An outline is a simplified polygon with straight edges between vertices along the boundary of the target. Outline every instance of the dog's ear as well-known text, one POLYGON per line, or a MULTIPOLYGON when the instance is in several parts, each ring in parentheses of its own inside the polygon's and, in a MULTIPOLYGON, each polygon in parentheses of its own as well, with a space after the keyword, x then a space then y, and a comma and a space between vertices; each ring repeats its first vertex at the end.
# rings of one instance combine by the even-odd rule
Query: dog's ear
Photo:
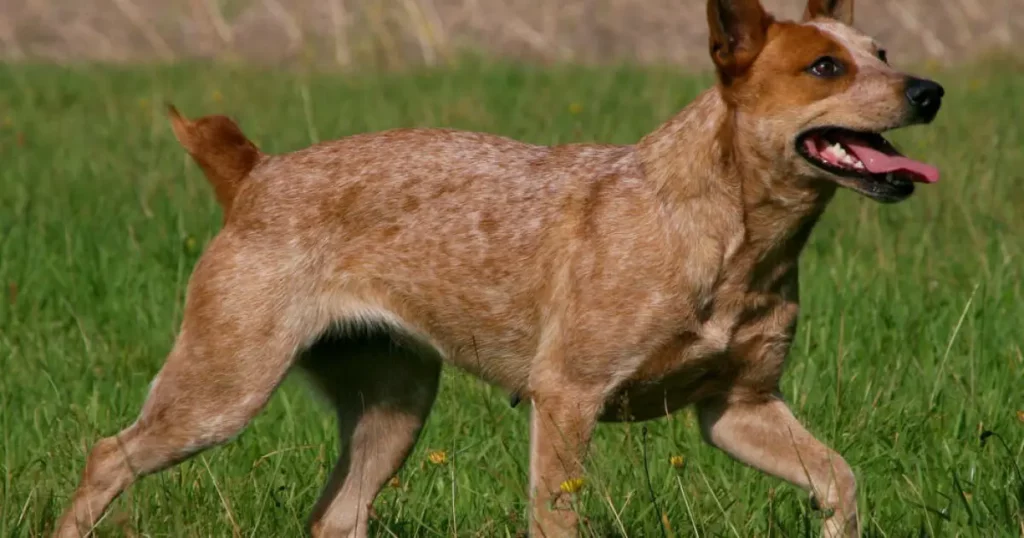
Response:
POLYGON ((710 37, 710 55, 718 71, 721 81, 726 84, 747 70, 761 51, 765 43, 767 31, 773 20, 765 11, 758 0, 709 0, 707 6, 707 14, 710 37))
POLYGON ((804 15, 805 21, 820 17, 824 17, 833 19, 848 25, 853 25, 854 0, 809 0, 804 15))

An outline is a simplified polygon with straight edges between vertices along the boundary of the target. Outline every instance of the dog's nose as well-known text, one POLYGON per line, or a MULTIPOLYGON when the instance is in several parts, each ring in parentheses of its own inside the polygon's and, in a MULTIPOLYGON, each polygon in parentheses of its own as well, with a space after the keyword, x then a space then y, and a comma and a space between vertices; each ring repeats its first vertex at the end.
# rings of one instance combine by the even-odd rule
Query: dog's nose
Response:
POLYGON ((942 86, 935 82, 927 80, 910 77, 907 81, 905 94, 916 118, 926 123, 932 121, 938 112, 941 106, 941 102, 945 92, 942 86))

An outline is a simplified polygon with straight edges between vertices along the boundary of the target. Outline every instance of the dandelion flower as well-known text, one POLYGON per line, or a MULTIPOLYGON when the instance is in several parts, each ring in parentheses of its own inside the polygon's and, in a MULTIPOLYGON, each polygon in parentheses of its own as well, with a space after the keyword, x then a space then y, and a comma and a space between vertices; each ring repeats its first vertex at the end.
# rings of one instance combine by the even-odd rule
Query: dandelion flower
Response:
POLYGON ((443 464, 447 462, 447 455, 445 451, 441 450, 435 450, 428 453, 428 459, 432 464, 439 465, 443 464))
POLYGON ((584 478, 573 478, 565 481, 560 484, 560 488, 562 492, 569 494, 573 494, 578 492, 584 487, 585 483, 584 478))

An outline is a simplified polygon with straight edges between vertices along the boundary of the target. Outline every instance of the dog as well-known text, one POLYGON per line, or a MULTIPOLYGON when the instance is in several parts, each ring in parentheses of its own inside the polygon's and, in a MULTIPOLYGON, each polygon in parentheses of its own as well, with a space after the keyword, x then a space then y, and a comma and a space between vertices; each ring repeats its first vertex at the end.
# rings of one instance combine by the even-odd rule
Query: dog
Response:
POLYGON ((757 0, 708 0, 709 50, 718 82, 674 117, 632 146, 574 144, 543 148, 492 135, 439 129, 403 129, 357 135, 281 155, 265 155, 225 116, 187 119, 171 107, 169 115, 176 138, 202 168, 223 208, 224 227, 206 248, 190 278, 181 330, 134 425, 92 447, 79 485, 55 532, 61 538, 89 534, 110 502, 135 480, 234 438, 259 411, 293 365, 309 373, 337 409, 342 454, 310 518, 310 533, 318 537, 366 537, 372 501, 405 460, 433 404, 443 362, 458 366, 530 403, 530 531, 532 536, 578 536, 578 519, 559 485, 583 476, 588 442, 598 421, 649 420, 695 405, 704 439, 737 460, 808 490, 826 514, 822 533, 830 538, 859 536, 855 477, 846 460, 812 436, 787 407, 779 387, 798 316, 798 257, 818 219, 840 186, 887 204, 909 198, 917 184, 938 181, 938 169, 903 156, 881 136, 885 131, 934 120, 945 92, 939 84, 895 71, 875 41, 852 28, 853 0, 809 0, 802 21, 776 21, 757 0))

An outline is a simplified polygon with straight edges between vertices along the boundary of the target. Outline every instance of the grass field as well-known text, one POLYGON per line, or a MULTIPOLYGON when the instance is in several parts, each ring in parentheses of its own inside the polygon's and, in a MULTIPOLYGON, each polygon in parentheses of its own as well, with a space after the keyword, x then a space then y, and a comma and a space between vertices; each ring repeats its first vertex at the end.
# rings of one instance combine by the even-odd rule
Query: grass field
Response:
MULTIPOLYGON (((177 331, 185 284, 195 260, 219 226, 219 212, 200 172, 175 144, 163 115, 162 101, 173 100, 187 115, 227 112, 267 151, 293 150, 316 140, 396 126, 447 126, 495 132, 539 143, 582 141, 633 142, 685 104, 711 80, 662 70, 512 67, 471 64, 445 71, 383 76, 272 74, 194 66, 131 69, 4 66, 0 72, 0 497, 0 537, 46 534, 77 481, 88 444, 131 423, 177 331)), ((798 414, 816 434, 843 453, 858 474, 864 527, 868 536, 1024 537, 1024 289, 1024 71, 1002 67, 936 73, 950 94, 937 123, 894 135, 906 152, 941 166, 945 177, 901 205, 884 207, 843 191, 813 235, 802 262, 803 317, 783 388, 798 414)), ((297 536, 338 451, 332 418, 298 379, 291 379, 238 441, 142 481, 116 502, 101 528, 101 536, 297 536)), ((673 536, 816 536, 820 519, 800 491, 746 468, 703 445, 690 412, 642 425, 603 425, 597 432, 587 484, 578 496, 587 536, 659 537, 659 510, 664 512, 673 536)), ((420 442, 400 476, 377 500, 380 536, 515 536, 526 527, 527 410, 509 408, 505 395, 454 371, 446 371, 439 400, 420 442), (431 451, 445 451, 446 462, 432 463, 431 451)))

